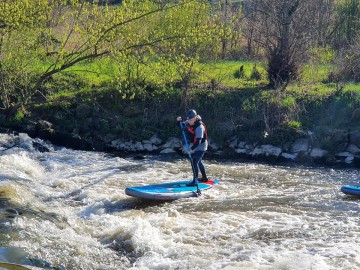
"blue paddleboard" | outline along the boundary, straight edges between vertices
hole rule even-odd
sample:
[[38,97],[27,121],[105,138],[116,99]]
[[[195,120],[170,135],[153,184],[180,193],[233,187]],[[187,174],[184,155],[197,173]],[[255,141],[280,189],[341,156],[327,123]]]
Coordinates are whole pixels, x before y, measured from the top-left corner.
[[[196,186],[189,187],[185,185],[191,182],[190,180],[188,181],[184,181],[170,182],[159,184],[150,185],[133,187],[129,187],[125,189],[125,194],[135,197],[144,199],[155,200],[164,200],[162,201],[174,200],[182,198],[193,197],[198,197],[197,190]],[[211,179],[206,182],[199,182],[198,186],[201,191],[212,188],[214,185],[219,183],[219,180],[215,179],[215,180]]]
[[348,186],[343,186],[341,187],[341,191],[346,194],[356,196],[360,196],[360,186],[352,186],[346,185]]

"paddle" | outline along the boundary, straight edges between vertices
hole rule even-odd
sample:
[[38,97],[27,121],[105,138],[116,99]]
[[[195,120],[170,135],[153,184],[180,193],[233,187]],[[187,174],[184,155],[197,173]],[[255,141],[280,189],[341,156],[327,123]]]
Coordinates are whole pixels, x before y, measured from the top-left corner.
[[190,149],[187,140],[186,135],[184,131],[184,126],[183,122],[180,121],[180,125],[183,136],[185,143],[188,154],[190,161],[193,173],[193,176],[196,184],[197,190],[197,195],[200,196],[201,194],[201,192],[198,185],[198,179],[195,178],[195,173],[193,161],[190,151]]

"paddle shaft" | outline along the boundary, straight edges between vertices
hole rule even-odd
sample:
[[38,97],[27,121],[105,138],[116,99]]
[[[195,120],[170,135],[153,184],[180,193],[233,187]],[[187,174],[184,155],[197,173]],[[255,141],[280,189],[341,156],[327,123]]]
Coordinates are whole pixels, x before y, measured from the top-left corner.
[[197,179],[195,179],[195,170],[192,157],[190,151],[189,145],[187,141],[186,135],[184,129],[184,125],[182,121],[180,121],[180,125],[183,136],[185,143],[186,148],[188,152],[188,154],[190,161],[192,169],[194,181],[195,181],[197,188],[197,193],[199,194],[201,193],[199,188]]

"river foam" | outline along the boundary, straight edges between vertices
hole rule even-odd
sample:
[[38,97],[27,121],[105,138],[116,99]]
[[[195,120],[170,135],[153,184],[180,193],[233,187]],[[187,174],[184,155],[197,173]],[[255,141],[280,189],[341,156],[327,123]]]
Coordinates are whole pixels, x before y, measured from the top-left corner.
[[197,198],[182,199],[174,202],[146,202],[124,195],[125,187],[191,178],[191,169],[186,159],[168,160],[150,156],[143,160],[124,159],[101,153],[78,151],[55,147],[40,140],[35,141],[46,146],[51,151],[40,153],[33,146],[32,139],[23,134],[20,139],[5,135],[0,136],[3,145],[19,140],[18,146],[0,152],[0,189],[6,190],[13,209],[22,210],[4,223],[12,233],[3,245],[19,248],[27,253],[29,258],[42,260],[52,266],[67,269],[299,269],[353,269],[360,268],[359,200],[347,197],[339,192],[341,185],[358,181],[357,171],[299,167],[275,166],[248,163],[205,161],[209,175],[220,178],[220,184]]

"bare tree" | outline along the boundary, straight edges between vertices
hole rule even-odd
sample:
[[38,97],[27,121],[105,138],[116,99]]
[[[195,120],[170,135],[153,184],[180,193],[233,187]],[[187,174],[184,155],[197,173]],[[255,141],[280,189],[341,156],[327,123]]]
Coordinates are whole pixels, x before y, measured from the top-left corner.
[[353,44],[357,42],[357,37],[360,30],[360,2],[357,0],[347,0],[339,3],[337,7],[337,12],[336,21],[333,32],[334,36],[334,44],[338,49],[349,48]]
[[246,39],[247,52],[246,52],[249,57],[251,57],[258,53],[259,46],[257,46],[256,40],[259,40],[260,31],[258,31],[258,24],[256,23],[260,18],[259,14],[256,12],[258,3],[258,1],[246,1],[242,2],[242,9],[244,17],[244,30],[243,28],[244,35]]
[[314,11],[315,35],[314,37],[316,41],[317,46],[324,47],[330,45],[331,40],[334,33],[334,29],[336,21],[337,16],[336,15],[336,0],[317,0],[313,2]]
[[347,81],[356,82],[356,83],[360,82],[360,35],[356,36],[352,43],[353,43],[348,49],[343,51],[339,53],[335,61],[335,80]]
[[220,0],[216,1],[212,1],[212,11],[215,16],[219,29],[218,36],[220,39],[220,56],[222,60],[228,57],[235,58],[239,55],[240,49],[240,44],[242,33],[242,27],[243,21],[241,0]]
[[268,62],[269,85],[276,88],[285,86],[291,80],[297,78],[299,66],[306,57],[307,51],[314,42],[315,31],[316,9],[317,0],[254,0],[254,6],[258,15],[258,19],[254,24],[256,23],[256,30],[259,32],[257,41],[265,51]]

